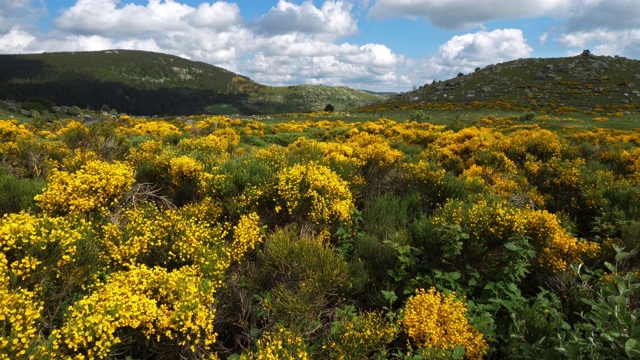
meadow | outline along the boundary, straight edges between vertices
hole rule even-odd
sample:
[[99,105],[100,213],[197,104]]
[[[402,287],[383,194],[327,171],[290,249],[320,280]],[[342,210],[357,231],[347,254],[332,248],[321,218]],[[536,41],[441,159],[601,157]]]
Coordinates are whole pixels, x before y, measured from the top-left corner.
[[84,124],[76,118],[39,122],[25,118],[0,121],[0,359],[191,359],[214,358],[247,359],[582,359],[640,358],[640,257],[640,119],[619,114],[533,114],[515,110],[375,109],[370,112],[290,114],[251,119],[206,115],[161,119],[121,115]]

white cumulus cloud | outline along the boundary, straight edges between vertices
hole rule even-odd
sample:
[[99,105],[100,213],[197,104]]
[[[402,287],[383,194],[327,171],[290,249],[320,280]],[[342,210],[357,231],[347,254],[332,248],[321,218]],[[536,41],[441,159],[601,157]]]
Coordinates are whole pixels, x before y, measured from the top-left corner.
[[353,16],[351,11],[353,6],[350,2],[329,0],[324,2],[320,8],[316,7],[311,1],[306,1],[300,5],[295,4],[285,0],[279,0],[276,6],[272,8],[264,15],[255,21],[255,25],[260,33],[269,34],[282,34],[296,32],[301,32],[310,34],[325,35],[334,38],[354,34],[357,30],[357,22]]
[[226,30],[232,25],[240,21],[240,12],[236,4],[221,2],[211,4],[203,3],[196,8],[173,0],[149,0],[146,5],[141,5],[130,3],[120,6],[120,0],[79,0],[71,7],[64,10],[56,22],[60,29],[80,34],[124,37],[131,36],[148,36],[164,33],[168,31],[184,31],[190,28],[198,28],[205,27],[216,30]]
[[488,21],[499,19],[508,19],[531,18],[542,16],[555,16],[566,13],[571,7],[575,0],[540,0],[536,1],[526,0],[396,0],[376,0],[369,12],[369,16],[378,18],[399,17],[422,18],[438,27],[457,29],[476,26]]
[[443,65],[470,69],[487,64],[506,61],[530,56],[533,50],[528,44],[520,29],[498,29],[489,32],[483,31],[456,36],[439,47],[440,58]]
[[28,32],[14,28],[8,32],[0,36],[0,53],[7,53],[11,54],[27,52],[29,45],[37,38]]
[[411,60],[404,69],[417,84],[423,84],[435,79],[442,80],[454,77],[459,73],[471,73],[475,68],[516,59],[530,57],[533,50],[528,44],[520,29],[499,29],[491,31],[482,31],[455,36],[440,46],[437,54],[422,60]]

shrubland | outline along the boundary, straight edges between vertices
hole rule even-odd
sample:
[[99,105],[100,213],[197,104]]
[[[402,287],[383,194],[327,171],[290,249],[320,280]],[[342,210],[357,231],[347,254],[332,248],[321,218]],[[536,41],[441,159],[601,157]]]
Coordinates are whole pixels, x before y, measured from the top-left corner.
[[287,122],[267,122],[195,115],[181,120],[122,117],[86,124],[70,119],[32,124],[0,119],[0,359],[105,358],[227,358],[238,359],[315,358],[335,359],[640,358],[640,279],[640,131],[548,125],[533,116],[488,117],[435,126],[431,115],[416,111],[409,120],[331,121],[314,115]]

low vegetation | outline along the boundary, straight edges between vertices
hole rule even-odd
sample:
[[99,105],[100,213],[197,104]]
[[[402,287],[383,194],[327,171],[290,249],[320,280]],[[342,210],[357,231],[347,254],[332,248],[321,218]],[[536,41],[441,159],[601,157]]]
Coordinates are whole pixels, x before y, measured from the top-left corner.
[[75,114],[62,119],[38,117],[0,120],[0,359],[112,358],[355,359],[640,358],[640,261],[640,132],[623,124],[627,117],[582,114],[575,116],[516,112],[510,115],[415,109],[394,120],[382,116],[378,113],[314,112],[260,120],[205,115],[162,119],[109,114],[87,119]]

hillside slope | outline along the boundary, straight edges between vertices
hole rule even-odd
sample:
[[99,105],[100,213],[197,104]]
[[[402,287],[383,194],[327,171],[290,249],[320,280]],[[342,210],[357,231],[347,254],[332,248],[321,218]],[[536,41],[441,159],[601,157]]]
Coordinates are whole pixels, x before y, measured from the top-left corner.
[[591,111],[598,108],[623,109],[635,109],[640,107],[640,61],[622,57],[596,56],[585,51],[582,55],[562,58],[541,58],[521,59],[488,66],[466,75],[460,74],[456,78],[431,83],[409,92],[397,96],[379,105],[385,108],[415,108],[432,106],[437,107],[475,107],[490,106],[536,110],[572,110]]
[[142,115],[165,114],[169,115],[202,113],[223,103],[229,108],[246,113],[261,113],[278,112],[283,109],[294,112],[322,111],[329,102],[337,109],[346,109],[385,99],[383,97],[356,90],[344,88],[334,89],[326,86],[304,87],[305,91],[300,91],[300,87],[275,88],[259,84],[246,77],[209,64],[189,60],[175,56],[150,52],[126,50],[110,50],[108,51],[53,53],[18,55],[0,55],[0,99],[13,99],[21,102],[31,97],[46,98],[58,105],[74,105],[96,109],[107,107],[123,112]]

